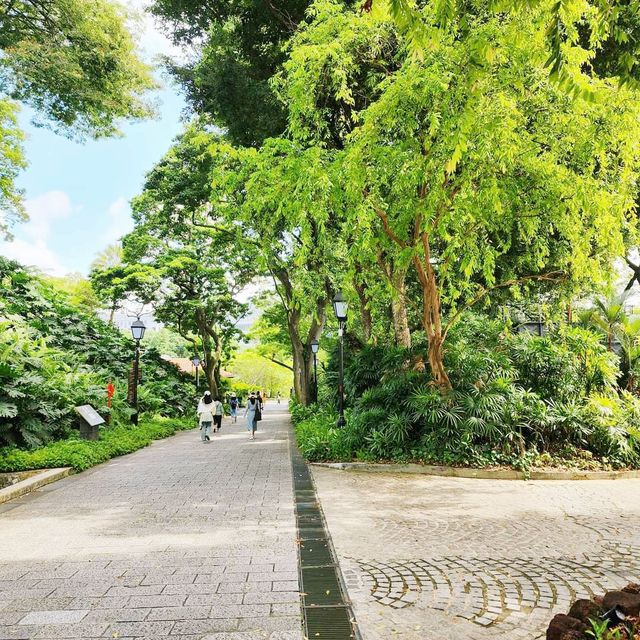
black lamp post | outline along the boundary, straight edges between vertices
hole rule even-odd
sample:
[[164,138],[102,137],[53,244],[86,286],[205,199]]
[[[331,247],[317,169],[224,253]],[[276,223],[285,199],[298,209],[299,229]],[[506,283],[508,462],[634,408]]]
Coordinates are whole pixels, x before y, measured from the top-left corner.
[[135,411],[131,418],[131,422],[136,425],[138,424],[138,390],[139,368],[140,346],[140,342],[144,335],[146,328],[143,322],[138,317],[137,320],[131,324],[131,328],[132,336],[136,343],[133,376],[132,399],[132,405]]
[[346,421],[344,415],[344,330],[347,318],[348,303],[344,298],[341,291],[338,291],[333,300],[333,306],[335,315],[339,323],[340,360],[339,365],[339,417],[336,425],[340,428],[346,426]]
[[319,343],[317,339],[314,339],[311,343],[311,348],[313,355],[314,379],[314,402],[318,402],[318,388],[317,365],[317,354],[319,350]]
[[192,359],[192,364],[194,365],[195,369],[195,383],[196,391],[199,387],[199,367],[201,363],[200,359],[196,356],[195,355]]

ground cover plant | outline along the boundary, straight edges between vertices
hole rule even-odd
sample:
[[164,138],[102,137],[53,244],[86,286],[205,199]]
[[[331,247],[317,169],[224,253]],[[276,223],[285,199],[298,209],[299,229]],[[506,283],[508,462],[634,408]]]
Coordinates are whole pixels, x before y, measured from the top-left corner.
[[[52,440],[67,437],[73,429],[75,420],[74,405],[90,403],[103,415],[108,414],[106,384],[112,380],[117,390],[111,411],[114,424],[128,420],[132,410],[126,404],[127,377],[134,351],[132,340],[90,313],[82,311],[69,302],[68,297],[14,262],[0,258],[0,446],[9,444],[32,449]],[[140,409],[142,413],[157,414],[173,417],[186,415],[194,406],[194,390],[190,376],[182,374],[171,364],[164,361],[156,351],[143,348],[141,359]]]
[[82,471],[117,456],[128,454],[148,445],[154,440],[168,437],[181,430],[194,428],[195,422],[178,419],[156,417],[145,418],[136,426],[125,424],[100,429],[100,440],[93,441],[81,440],[77,435],[53,442],[33,450],[28,450],[11,447],[0,448],[0,472],[10,472],[37,469],[64,467],[71,467],[76,471]]

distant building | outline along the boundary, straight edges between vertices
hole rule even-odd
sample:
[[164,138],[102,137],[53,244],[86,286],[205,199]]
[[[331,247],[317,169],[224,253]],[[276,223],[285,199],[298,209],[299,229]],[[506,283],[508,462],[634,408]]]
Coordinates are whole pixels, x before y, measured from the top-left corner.
[[[180,358],[164,355],[160,356],[166,361],[171,363],[175,365],[179,370],[187,374],[195,375],[195,368],[193,364],[189,358]],[[233,373],[221,370],[220,374],[222,378],[230,379],[235,377]]]

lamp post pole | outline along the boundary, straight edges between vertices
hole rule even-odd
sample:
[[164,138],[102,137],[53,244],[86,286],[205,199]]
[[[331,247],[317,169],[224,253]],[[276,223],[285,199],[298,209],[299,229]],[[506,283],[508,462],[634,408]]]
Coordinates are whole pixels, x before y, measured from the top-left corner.
[[132,416],[132,424],[138,425],[139,410],[138,401],[138,390],[139,368],[140,345],[140,341],[136,340],[135,354],[134,367],[134,371],[133,375],[134,381],[133,401],[135,413]]
[[339,329],[340,356],[339,371],[339,417],[336,425],[341,428],[347,424],[344,415],[344,323],[341,322]]
[[344,333],[347,317],[348,303],[344,298],[341,291],[338,291],[333,300],[334,312],[339,324],[339,342],[340,346],[339,371],[339,385],[338,389],[339,401],[338,410],[339,408],[339,416],[336,427],[341,428],[346,425],[346,420],[344,414]]
[[192,364],[194,365],[195,369],[195,383],[196,391],[199,387],[199,367],[201,363],[199,358],[195,355],[192,360]]
[[317,403],[318,401],[318,388],[317,365],[317,355],[319,348],[319,343],[317,339],[314,339],[311,343],[311,347],[313,355],[314,381],[314,402]]
[[136,343],[134,364],[133,369],[132,404],[134,411],[131,417],[131,421],[134,425],[138,425],[139,412],[138,401],[138,388],[139,370],[140,348],[140,342],[145,332],[146,328],[139,317],[131,326],[132,335]]

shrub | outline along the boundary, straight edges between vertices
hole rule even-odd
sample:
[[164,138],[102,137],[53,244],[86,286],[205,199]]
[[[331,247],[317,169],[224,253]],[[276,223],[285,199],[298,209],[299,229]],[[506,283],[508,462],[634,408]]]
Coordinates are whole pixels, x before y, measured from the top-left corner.
[[[92,315],[72,305],[68,296],[28,272],[18,264],[0,257],[0,445],[11,444],[34,448],[53,439],[66,437],[74,419],[73,406],[80,404],[92,403],[100,413],[106,413],[106,385],[111,379],[117,388],[112,411],[114,419],[127,419],[131,412],[125,401],[128,383],[127,376],[135,351],[131,338]],[[195,393],[190,376],[180,373],[174,365],[164,361],[154,349],[143,348],[141,358],[142,381],[139,388],[139,406],[142,413],[184,416],[194,408]]]
[[193,425],[177,420],[156,417],[142,422],[137,426],[125,425],[102,429],[100,433],[100,439],[96,441],[79,440],[76,436],[49,444],[32,451],[9,447],[0,450],[0,472],[7,472],[56,467],[70,467],[79,472],[114,457],[130,453],[150,444],[154,440],[172,436],[176,431],[193,428]]
[[444,357],[453,388],[444,394],[423,370],[420,354],[425,352],[425,345],[418,343],[410,350],[369,345],[351,356],[345,371],[345,387],[351,390],[350,416],[345,428],[336,432],[332,426],[334,418],[315,419],[318,409],[293,406],[292,411],[302,449],[315,459],[417,460],[455,464],[508,464],[521,469],[543,460],[543,453],[556,463],[570,457],[578,465],[617,467],[640,464],[640,399],[615,387],[619,364],[616,356],[607,351],[596,334],[582,328],[562,327],[553,335],[513,334],[505,324],[469,313],[450,333]]

